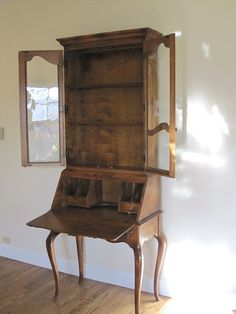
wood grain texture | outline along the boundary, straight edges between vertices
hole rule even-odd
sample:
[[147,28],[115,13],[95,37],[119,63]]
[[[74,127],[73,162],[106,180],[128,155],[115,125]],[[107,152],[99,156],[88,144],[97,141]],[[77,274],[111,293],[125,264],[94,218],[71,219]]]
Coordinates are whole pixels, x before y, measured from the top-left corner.
[[[82,264],[83,249],[80,237],[84,236],[104,239],[111,242],[124,242],[132,248],[134,253],[135,285],[135,314],[141,314],[140,304],[143,262],[142,255],[142,244],[153,237],[158,239],[160,248],[157,258],[154,279],[154,295],[159,301],[159,278],[164,255],[165,243],[160,223],[161,216],[160,203],[160,180],[157,170],[157,146],[155,137],[148,140],[148,129],[153,129],[158,125],[157,116],[157,86],[156,51],[159,44],[164,40],[164,44],[171,49],[171,60],[173,65],[174,60],[173,47],[169,45],[169,40],[158,32],[147,28],[142,29],[122,31],[60,39],[59,41],[64,47],[65,90],[66,112],[65,121],[67,169],[62,172],[51,210],[45,214],[28,223],[29,226],[45,228],[51,231],[48,242],[48,253],[55,274],[56,270],[53,253],[53,242],[55,233],[65,233],[76,237],[79,263]],[[56,293],[58,289],[58,273],[55,277]],[[104,313],[111,313],[107,308],[108,304]]]
[[58,233],[51,231],[48,236],[46,240],[46,247],[49,258],[52,268],[54,277],[55,285],[55,296],[56,298],[59,292],[59,278],[58,269],[55,256],[54,243],[55,238],[57,237]]
[[99,50],[108,50],[113,49],[114,46],[117,50],[120,46],[128,45],[129,46],[138,46],[138,47],[142,46],[143,41],[145,37],[148,41],[152,41],[154,39],[159,39],[162,34],[152,29],[148,28],[140,28],[138,29],[134,29],[118,31],[109,32],[97,34],[92,34],[80,36],[76,36],[67,38],[63,38],[57,39],[67,50],[84,50],[89,49],[90,51],[94,49],[96,53]]
[[[53,299],[53,288],[54,284],[51,270],[0,257],[0,313],[3,314],[94,314],[134,314],[133,290],[124,288],[109,284],[98,282],[92,280],[84,279],[82,283],[78,283],[78,277],[60,273],[61,285],[61,293],[57,300]],[[167,298],[162,297],[161,302],[155,302],[155,297],[151,294],[142,292],[141,299],[141,314],[170,314],[167,306],[172,304],[172,300]],[[208,314],[215,314],[210,310]],[[236,314],[236,310],[231,313]],[[189,314],[192,313],[190,308]]]
[[76,242],[78,258],[79,272],[79,280],[81,283],[84,277],[84,269],[83,265],[84,259],[84,240],[83,236],[76,235]]
[[[143,106],[143,88],[142,84],[143,76],[143,58],[142,49],[122,49],[124,50],[94,53],[82,53],[77,51],[69,52],[65,51],[65,58],[66,62],[65,71],[65,80],[66,84],[65,93],[67,106],[66,123],[67,165],[78,166],[91,166],[112,167],[123,166],[144,168],[144,160],[143,156],[144,152]],[[133,148],[127,151],[127,147]]]
[[[53,299],[53,288],[54,284],[51,270],[38,267],[12,260],[0,257],[0,314],[30,314],[34,313],[41,314],[107,314],[134,314],[133,290],[95,281],[84,279],[82,283],[78,283],[78,277],[60,273],[61,287],[61,293],[57,299]],[[166,298],[162,298],[161,302],[155,302],[155,298],[152,294],[142,293],[141,298],[141,313],[150,314],[156,313],[160,314],[164,313],[165,306],[170,301]]]
[[160,233],[160,234],[156,236],[156,238],[158,241],[158,248],[156,264],[154,278],[154,294],[157,301],[161,300],[160,299],[159,286],[160,275],[163,264],[166,248],[166,238],[164,234],[165,233]]
[[98,208],[94,207],[89,209],[83,208],[68,207],[65,211],[54,213],[50,211],[28,223],[28,225],[40,228],[44,228],[55,232],[62,233],[66,233],[72,235],[77,235],[88,236],[96,238],[106,239],[110,241],[114,241],[118,238],[135,224],[136,218],[132,215],[127,215],[123,213],[119,213],[116,209],[112,208]]

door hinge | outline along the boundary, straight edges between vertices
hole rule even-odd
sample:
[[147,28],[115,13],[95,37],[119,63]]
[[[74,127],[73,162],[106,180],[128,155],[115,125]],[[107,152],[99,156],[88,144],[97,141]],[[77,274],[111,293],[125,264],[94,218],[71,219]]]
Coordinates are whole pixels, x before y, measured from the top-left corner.
[[66,150],[64,149],[62,150],[61,151],[61,159],[64,159],[66,156]]
[[63,113],[65,110],[65,108],[63,104],[60,104],[59,109],[59,111]]
[[65,57],[64,59],[64,68],[67,68],[68,66],[68,61]]
[[64,111],[66,115],[68,112],[68,105],[66,104],[64,104]]

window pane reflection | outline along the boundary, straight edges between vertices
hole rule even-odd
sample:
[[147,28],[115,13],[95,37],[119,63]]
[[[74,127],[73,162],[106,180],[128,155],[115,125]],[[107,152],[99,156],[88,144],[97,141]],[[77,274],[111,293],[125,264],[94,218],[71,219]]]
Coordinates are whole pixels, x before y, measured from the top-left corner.
[[57,67],[40,58],[35,58],[27,64],[28,75],[27,84],[27,105],[28,139],[28,158],[29,162],[60,162],[59,131],[59,108],[57,78]]

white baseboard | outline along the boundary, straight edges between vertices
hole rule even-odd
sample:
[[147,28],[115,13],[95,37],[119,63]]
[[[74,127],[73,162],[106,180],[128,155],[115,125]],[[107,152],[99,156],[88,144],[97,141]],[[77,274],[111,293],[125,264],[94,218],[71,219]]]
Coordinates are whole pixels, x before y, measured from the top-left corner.
[[[107,268],[90,264],[85,263],[84,268],[84,274],[85,278],[108,283],[124,287],[134,289],[134,274],[126,272],[122,272],[115,269]],[[0,244],[0,256],[5,257],[34,265],[41,267],[47,268],[51,269],[51,266],[47,255],[29,250],[12,246],[7,244]],[[61,272],[73,275],[78,275],[78,266],[77,261],[57,257],[58,270]],[[153,279],[144,275],[142,287],[142,291],[153,293]],[[170,295],[167,283],[163,279],[160,283],[160,287],[161,295],[170,296]]]

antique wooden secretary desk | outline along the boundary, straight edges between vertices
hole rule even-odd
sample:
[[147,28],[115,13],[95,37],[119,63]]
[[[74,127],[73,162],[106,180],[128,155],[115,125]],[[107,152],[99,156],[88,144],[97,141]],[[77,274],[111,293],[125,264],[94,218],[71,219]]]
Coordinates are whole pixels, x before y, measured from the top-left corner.
[[[160,191],[160,175],[174,177],[175,117],[175,39],[173,34],[165,36],[158,32],[149,28],[137,29],[58,39],[64,47],[65,101],[66,168],[62,171],[51,208],[47,213],[29,222],[29,226],[44,228],[50,230],[46,243],[47,249],[54,275],[57,295],[59,287],[59,281],[53,246],[56,236],[61,233],[75,236],[78,250],[80,278],[83,278],[83,237],[90,237],[104,239],[112,243],[125,242],[133,249],[135,264],[135,314],[139,313],[143,263],[142,248],[143,242],[155,236],[159,243],[154,278],[154,292],[156,300],[159,300],[159,279],[166,243],[161,224]],[[170,102],[169,107],[171,121],[160,121],[158,116],[157,89],[157,64],[158,48],[163,44],[169,51]],[[157,139],[159,132],[168,132],[169,140],[169,170],[158,169],[158,143]]]

